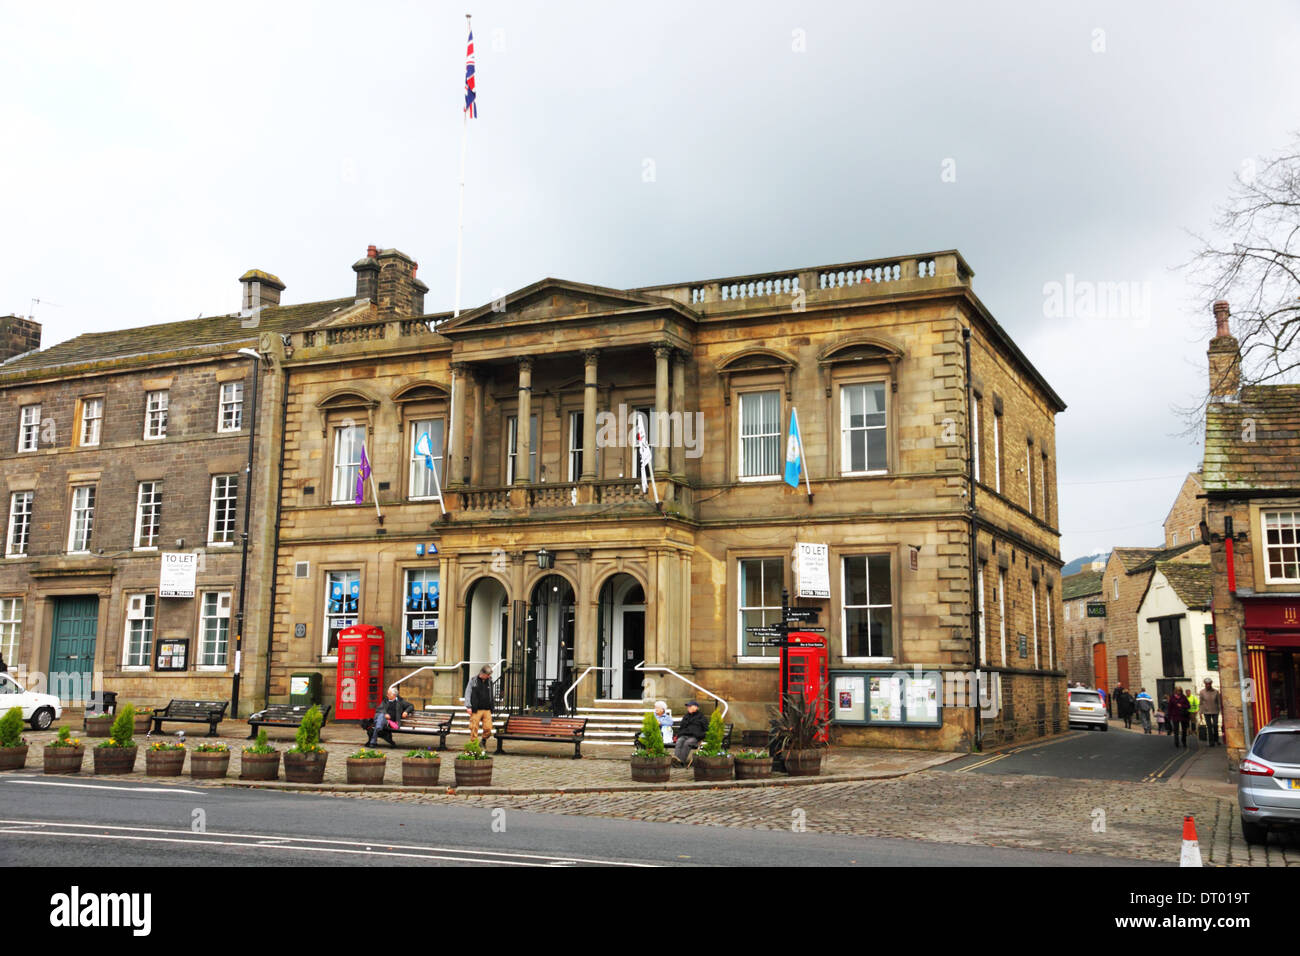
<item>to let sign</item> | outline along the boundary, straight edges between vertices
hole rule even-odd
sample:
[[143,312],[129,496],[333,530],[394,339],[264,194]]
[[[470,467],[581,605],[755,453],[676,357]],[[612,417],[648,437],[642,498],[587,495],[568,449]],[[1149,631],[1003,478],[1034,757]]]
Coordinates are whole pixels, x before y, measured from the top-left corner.
[[159,598],[194,598],[195,583],[198,555],[191,552],[163,552],[161,556],[159,590]]
[[829,546],[825,544],[798,543],[795,550],[797,565],[797,596],[803,598],[821,598],[828,599],[830,595],[829,566]]

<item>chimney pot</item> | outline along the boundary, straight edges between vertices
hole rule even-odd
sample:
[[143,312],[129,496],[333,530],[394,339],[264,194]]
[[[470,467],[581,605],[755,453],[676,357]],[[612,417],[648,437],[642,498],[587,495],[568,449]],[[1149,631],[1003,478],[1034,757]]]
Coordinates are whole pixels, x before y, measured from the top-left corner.
[[1241,359],[1239,343],[1231,334],[1229,328],[1229,303],[1220,299],[1213,304],[1213,311],[1216,321],[1216,336],[1210,343],[1207,355],[1209,362],[1209,394],[1211,402],[1236,401],[1240,387],[1240,373]]
[[377,258],[378,250],[376,245],[370,244],[372,245],[368,245],[367,249],[366,258]]
[[1226,300],[1216,300],[1213,305],[1213,313],[1216,320],[1216,337],[1224,337],[1230,335],[1229,324],[1230,309],[1229,304]]

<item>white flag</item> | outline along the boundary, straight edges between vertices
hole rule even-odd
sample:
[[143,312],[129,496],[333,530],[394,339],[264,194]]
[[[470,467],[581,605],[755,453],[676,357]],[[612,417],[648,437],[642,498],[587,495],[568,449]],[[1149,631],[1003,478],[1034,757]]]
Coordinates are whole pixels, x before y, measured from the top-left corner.
[[636,442],[637,446],[641,489],[644,495],[648,488],[647,481],[652,477],[651,472],[653,457],[645,435],[643,424],[644,416],[638,414],[636,421]]

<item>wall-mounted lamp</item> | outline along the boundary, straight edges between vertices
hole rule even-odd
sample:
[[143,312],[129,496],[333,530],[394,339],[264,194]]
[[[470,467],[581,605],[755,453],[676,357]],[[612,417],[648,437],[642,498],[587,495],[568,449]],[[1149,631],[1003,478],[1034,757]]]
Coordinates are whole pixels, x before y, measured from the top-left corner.
[[539,569],[549,569],[554,567],[554,562],[555,558],[554,553],[550,552],[544,548],[538,551],[536,555]]

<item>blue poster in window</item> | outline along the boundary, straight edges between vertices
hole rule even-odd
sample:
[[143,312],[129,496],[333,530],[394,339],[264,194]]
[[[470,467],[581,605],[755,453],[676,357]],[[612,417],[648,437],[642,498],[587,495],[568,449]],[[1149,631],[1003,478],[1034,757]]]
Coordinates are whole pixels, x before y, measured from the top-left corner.
[[354,613],[358,610],[359,604],[359,580],[354,580],[350,582],[350,586],[346,610],[350,613]]
[[439,584],[436,580],[428,583],[426,598],[424,608],[426,610],[436,611],[438,607],[439,597]]
[[330,584],[329,613],[335,614],[343,612],[343,585],[341,581],[333,580]]
[[406,635],[406,654],[421,654],[423,641],[421,636],[407,630]]
[[407,604],[408,611],[417,611],[422,609],[423,604],[422,583],[417,580],[411,580]]

